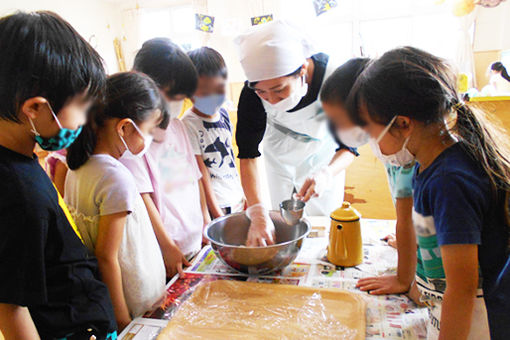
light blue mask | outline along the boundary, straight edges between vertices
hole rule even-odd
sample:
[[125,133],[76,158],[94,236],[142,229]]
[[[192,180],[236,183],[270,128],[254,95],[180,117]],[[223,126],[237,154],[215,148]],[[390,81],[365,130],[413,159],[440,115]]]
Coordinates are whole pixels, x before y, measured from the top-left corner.
[[226,99],[226,94],[215,94],[201,97],[195,96],[193,97],[194,103],[194,107],[202,113],[209,116],[213,116],[220,108]]

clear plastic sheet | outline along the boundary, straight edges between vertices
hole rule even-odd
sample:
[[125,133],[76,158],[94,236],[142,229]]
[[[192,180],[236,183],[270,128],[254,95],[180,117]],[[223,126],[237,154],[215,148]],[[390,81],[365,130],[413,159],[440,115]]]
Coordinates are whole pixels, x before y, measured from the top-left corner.
[[183,303],[159,337],[160,340],[186,339],[323,339],[349,339],[356,340],[365,338],[365,301],[355,293],[338,290],[232,281],[220,280],[199,284],[188,300]]

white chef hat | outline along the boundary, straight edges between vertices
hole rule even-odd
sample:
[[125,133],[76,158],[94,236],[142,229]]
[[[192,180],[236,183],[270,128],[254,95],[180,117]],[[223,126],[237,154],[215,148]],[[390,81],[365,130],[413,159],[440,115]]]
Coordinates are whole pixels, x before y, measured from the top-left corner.
[[248,81],[252,82],[276,78],[290,74],[306,61],[313,53],[313,48],[311,43],[304,33],[294,25],[286,21],[280,20],[276,20],[265,24],[254,26],[246,32],[237,37],[234,41],[239,48],[240,61]]

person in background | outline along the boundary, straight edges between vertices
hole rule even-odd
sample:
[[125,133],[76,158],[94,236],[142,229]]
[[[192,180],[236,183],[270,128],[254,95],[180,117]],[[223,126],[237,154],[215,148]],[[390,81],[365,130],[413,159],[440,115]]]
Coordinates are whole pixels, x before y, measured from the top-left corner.
[[486,119],[484,114],[460,101],[455,74],[444,60],[414,47],[404,47],[389,51],[368,66],[358,78],[349,96],[348,105],[351,120],[375,138],[381,153],[396,160],[403,166],[415,157],[418,163],[415,170],[413,189],[413,222],[418,242],[416,283],[422,294],[421,299],[429,307],[428,339],[507,339],[510,332],[510,303],[506,299],[510,291],[509,255],[508,251],[509,231],[506,198],[510,189],[510,150],[508,137]]
[[54,13],[41,11],[30,13],[19,12],[0,19],[0,259],[0,330],[6,339],[89,339],[92,335],[97,339],[116,339],[116,328],[113,310],[107,288],[98,278],[96,259],[89,254],[63,200],[40,165],[34,151],[36,143],[45,151],[55,151],[68,147],[80,133],[82,125],[86,123],[89,106],[103,89],[105,78],[103,62],[97,52],[64,20]]
[[494,95],[510,95],[510,76],[505,66],[499,61],[491,64],[490,69],[490,74],[491,74],[490,78],[489,83],[494,89]]
[[416,262],[416,248],[415,235],[412,223],[412,180],[415,164],[414,159],[409,159],[409,164],[400,167],[395,160],[380,153],[375,139],[370,139],[370,135],[361,128],[353,124],[348,115],[346,105],[349,94],[356,80],[369,63],[371,59],[363,58],[356,58],[350,60],[335,70],[331,76],[324,82],[321,93],[321,99],[324,109],[330,120],[334,122],[340,139],[347,145],[356,148],[369,143],[375,156],[382,161],[386,169],[390,190],[396,210],[397,221],[396,225],[398,260],[397,275],[386,275],[377,277],[363,278],[358,281],[357,287],[374,295],[404,293],[409,291],[415,274]]
[[137,189],[132,174],[118,160],[126,154],[143,155],[150,145],[153,131],[162,119],[162,99],[155,83],[148,77],[142,74],[131,72],[125,72],[112,75],[107,79],[104,103],[98,103],[93,111],[93,118],[84,126],[82,134],[68,150],[67,161],[70,170],[67,175],[65,186],[65,199],[75,220],[86,246],[98,259],[102,279],[108,287],[113,304],[119,330],[125,328],[133,318],[140,316],[160,302],[165,293],[165,269],[161,252],[146,207]]
[[193,107],[185,112],[182,118],[187,130],[194,153],[202,174],[202,181],[210,213],[214,218],[227,214],[243,211],[245,203],[244,195],[232,150],[233,142],[233,129],[227,110],[222,107],[226,99],[227,70],[223,57],[216,51],[208,47],[202,47],[188,53],[198,73],[199,78],[197,90],[192,98],[193,102]]
[[197,73],[191,61],[181,48],[166,38],[155,38],[145,42],[135,57],[134,70],[144,73],[156,81],[169,111],[169,119],[161,122],[154,132],[154,139],[147,153],[142,157],[125,157],[120,160],[133,174],[139,191],[149,212],[165,261],[167,278],[183,272],[183,265],[189,265],[188,261],[201,249],[203,229],[210,221],[204,194],[200,182],[201,174],[193,154],[184,125],[177,117],[180,113],[183,99],[193,96],[197,83]]

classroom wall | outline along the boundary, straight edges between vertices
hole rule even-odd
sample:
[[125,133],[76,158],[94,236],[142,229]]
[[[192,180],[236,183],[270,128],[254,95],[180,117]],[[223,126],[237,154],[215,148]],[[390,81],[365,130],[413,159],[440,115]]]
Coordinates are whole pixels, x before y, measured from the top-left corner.
[[477,10],[476,27],[474,43],[474,51],[486,51],[510,49],[510,1],[505,1],[498,6],[493,8],[478,7]]
[[47,0],[43,1],[29,0],[2,0],[0,3],[0,17],[19,10],[27,11],[46,10],[54,11],[65,19],[87,40],[96,48],[105,61],[108,73],[114,73],[118,71],[118,67],[113,42],[114,38],[120,35],[120,13],[116,4],[112,2],[101,0],[89,0],[85,1],[71,0]]
[[487,68],[494,62],[500,60],[501,56],[501,50],[510,50],[510,2],[507,1],[494,8],[490,8],[478,7],[475,27],[473,48],[474,50],[476,87],[481,90],[488,83]]

